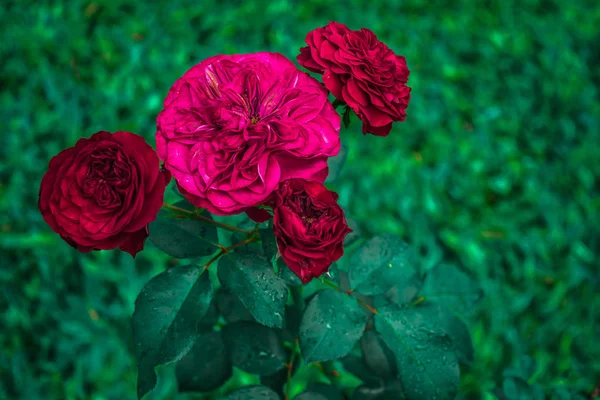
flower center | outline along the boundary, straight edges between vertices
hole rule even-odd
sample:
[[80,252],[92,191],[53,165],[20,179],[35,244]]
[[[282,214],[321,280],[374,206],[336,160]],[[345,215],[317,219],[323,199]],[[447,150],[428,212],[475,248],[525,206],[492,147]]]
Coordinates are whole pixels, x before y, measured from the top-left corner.
[[251,124],[253,124],[253,125],[259,122],[260,121],[260,117],[258,116],[252,116],[250,120]]

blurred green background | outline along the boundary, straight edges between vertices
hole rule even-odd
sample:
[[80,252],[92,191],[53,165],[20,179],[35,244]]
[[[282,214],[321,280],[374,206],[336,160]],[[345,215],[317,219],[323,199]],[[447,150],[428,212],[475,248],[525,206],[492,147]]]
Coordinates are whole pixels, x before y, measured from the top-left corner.
[[549,388],[563,387],[588,395],[600,381],[600,279],[598,260],[600,249],[600,7],[596,1],[489,0],[444,0],[253,1],[211,0],[135,1],[110,0],[28,1],[3,1],[0,7],[0,117],[2,128],[0,145],[0,399],[134,399],[136,372],[129,324],[135,298],[146,281],[166,267],[166,260],[151,245],[135,259],[117,251],[81,255],[71,248],[47,227],[37,209],[38,185],[52,155],[99,130],[129,130],[143,135],[154,146],[155,118],[170,85],[192,65],[213,54],[277,50],[294,60],[307,32],[334,19],[355,28],[368,27],[408,62],[413,93],[405,123],[397,124],[388,138],[361,135],[359,125],[342,133],[351,153],[336,189],[347,212],[356,219],[364,236],[390,231],[401,235],[417,249],[419,263],[426,269],[441,263],[456,264],[476,278],[486,294],[470,325],[476,349],[476,364],[463,376],[463,389],[474,398],[502,384],[502,375],[527,353],[539,363],[531,380]]

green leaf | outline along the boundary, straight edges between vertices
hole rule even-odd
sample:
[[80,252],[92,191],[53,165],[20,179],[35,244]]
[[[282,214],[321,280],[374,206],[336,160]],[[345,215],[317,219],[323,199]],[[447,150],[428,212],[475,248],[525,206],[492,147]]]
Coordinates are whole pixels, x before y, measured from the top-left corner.
[[375,327],[381,334],[383,339],[396,356],[398,364],[400,381],[404,389],[405,396],[409,400],[447,400],[454,399],[457,391],[459,381],[460,371],[451,340],[447,334],[437,327],[436,323],[422,313],[416,307],[402,308],[394,305],[390,305],[379,309],[379,313],[375,317]]
[[440,264],[427,274],[422,292],[422,294],[427,300],[437,302],[452,310],[460,315],[467,316],[471,314],[474,308],[474,304],[483,296],[481,290],[475,281],[465,273],[452,264]]
[[280,336],[275,330],[264,326],[254,322],[242,321],[226,325],[224,330],[225,338],[230,352],[233,365],[247,372],[259,375],[270,375],[284,368],[287,358]]
[[376,375],[384,379],[389,379],[394,378],[397,374],[397,368],[396,359],[394,353],[390,350],[381,337],[381,334],[371,329],[364,332],[363,336],[361,339],[361,350],[366,366]]
[[[264,375],[260,377],[260,381],[261,385],[267,386],[273,390],[279,395],[283,395],[284,385],[286,384],[288,371],[287,368],[285,368],[273,374],[269,375]],[[292,367],[292,375],[297,368],[298,363],[294,363]]]
[[383,293],[394,285],[398,286],[407,285],[419,275],[416,268],[407,244],[395,235],[385,234],[373,238],[364,243],[352,256],[349,269],[349,277],[351,288],[365,295],[375,295]]
[[287,285],[292,286],[299,287],[304,285],[301,280],[286,264],[280,257],[277,261],[279,277],[283,279]]
[[320,383],[312,383],[314,384],[309,384],[304,392],[294,397],[294,400],[344,400],[343,396],[337,388],[331,385]]
[[178,393],[178,387],[175,370],[175,365],[171,363],[158,366],[155,369],[157,380],[155,387],[143,397],[143,400],[156,400],[171,399],[176,397]]
[[133,314],[133,333],[136,346],[136,355],[138,366],[138,397],[140,398],[154,387],[156,383],[155,366],[180,360],[192,348],[198,335],[197,326],[208,310],[212,297],[212,288],[208,274],[203,273],[203,269],[197,266],[182,266],[172,268],[151,279],[142,290],[135,302],[135,310]]
[[[217,249],[216,243],[218,243],[217,230],[215,226],[199,220],[181,219],[171,216],[161,211],[157,219],[149,224],[149,239],[160,249],[169,255],[175,258],[190,258],[204,256],[214,253]],[[212,219],[208,213],[202,213],[203,216]]]
[[232,375],[232,367],[226,346],[222,336],[222,332],[209,331],[200,334],[197,338],[194,345],[188,353],[177,363],[176,374],[180,392],[202,392],[211,391],[223,385]]
[[351,400],[403,400],[407,398],[404,395],[401,383],[397,380],[387,382],[379,382],[379,384],[368,384],[358,387],[352,395]]
[[299,334],[299,341],[303,356],[307,362],[318,361],[326,361],[341,358],[348,354],[360,338],[368,318],[355,299],[343,293],[331,290],[324,290],[317,293],[308,304],[302,317]]
[[278,249],[275,236],[272,229],[261,229],[259,230],[261,239],[262,246],[264,253],[268,260],[272,260],[274,256],[278,253]]
[[348,227],[353,230],[345,236],[344,241],[344,246],[345,250],[349,246],[353,244],[358,240],[359,240],[361,236],[361,232],[358,224],[355,219],[349,217],[347,212],[345,216]]
[[468,365],[472,363],[474,359],[474,350],[469,330],[462,320],[455,315],[452,311],[438,304],[432,303],[422,303],[415,307],[419,310],[418,311],[432,320],[437,320],[440,327],[450,336],[459,362],[464,365]]
[[350,107],[348,106],[346,106],[343,113],[342,120],[345,128],[348,129],[350,125],[350,114],[352,111]]
[[280,400],[279,396],[274,391],[267,387],[260,385],[253,385],[244,387],[230,394],[227,398],[227,400]]
[[227,322],[231,323],[241,321],[254,321],[254,317],[252,315],[243,304],[238,297],[222,286],[217,292],[216,297],[216,301],[217,307],[221,315]]
[[288,292],[284,281],[275,275],[269,261],[263,256],[256,254],[236,254],[231,257],[224,257],[219,260],[218,275],[221,284],[235,294],[258,322],[266,326],[282,328],[285,308]]
[[329,172],[325,183],[331,183],[336,181],[339,177],[341,173],[343,167],[346,161],[348,153],[348,147],[342,143],[339,153],[335,156],[328,159],[328,168]]
[[367,384],[376,384],[382,380],[373,373],[367,366],[363,358],[352,354],[350,354],[342,359],[341,361],[344,367],[344,369]]

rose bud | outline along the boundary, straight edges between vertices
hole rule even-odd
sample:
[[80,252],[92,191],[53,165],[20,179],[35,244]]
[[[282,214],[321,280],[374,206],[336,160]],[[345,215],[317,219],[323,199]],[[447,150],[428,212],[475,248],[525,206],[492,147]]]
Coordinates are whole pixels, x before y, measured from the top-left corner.
[[393,122],[405,120],[411,89],[407,85],[409,71],[404,56],[398,56],[386,45],[378,40],[375,34],[368,29],[350,30],[345,24],[331,22],[324,27],[318,28],[308,33],[305,40],[308,46],[301,48],[297,59],[300,64],[310,71],[323,74],[323,82],[329,91],[339,100],[344,102],[356,113],[363,123],[362,130],[364,134],[369,133],[380,136],[388,136]]
[[80,139],[74,146],[63,151],[51,159],[48,170],[41,181],[38,204],[44,221],[68,243],[82,252],[120,248],[134,256],[141,250],[148,235],[148,224],[155,219],[163,203],[163,195],[170,178],[169,171],[161,171],[157,154],[141,137],[132,133],[120,131],[113,134],[101,130],[87,139]]
[[339,259],[343,254],[343,246],[344,238],[351,230],[347,226],[343,210],[337,203],[338,194],[328,190],[322,183],[305,181],[300,179],[284,181],[275,194],[274,223],[274,231],[281,256],[289,268],[305,283],[325,273],[333,262]]

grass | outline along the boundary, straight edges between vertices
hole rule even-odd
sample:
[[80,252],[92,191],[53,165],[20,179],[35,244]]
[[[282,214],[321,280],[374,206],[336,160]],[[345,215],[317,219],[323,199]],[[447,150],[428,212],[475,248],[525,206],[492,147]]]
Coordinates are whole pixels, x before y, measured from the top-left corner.
[[462,389],[474,399],[502,385],[502,375],[528,355],[538,361],[532,380],[549,389],[563,387],[588,395],[600,381],[600,307],[598,261],[600,250],[600,68],[600,7],[590,0],[571,3],[545,0],[505,1],[381,1],[201,1],[191,0],[143,2],[74,0],[67,2],[4,1],[0,7],[1,44],[0,99],[0,245],[0,398],[47,399],[134,399],[136,372],[129,326],[135,296],[149,278],[165,268],[166,260],[151,248],[133,261],[129,255],[113,251],[83,255],[74,251],[45,225],[36,207],[39,182],[52,155],[99,130],[131,130],[154,142],[155,118],[170,85],[193,64],[213,54],[278,51],[294,59],[307,31],[335,19],[353,28],[368,27],[398,53],[407,57],[413,94],[406,122],[397,125],[388,138],[363,137],[356,123],[342,138],[350,149],[347,164],[335,187],[344,206],[366,236],[389,231],[402,236],[417,250],[419,263],[426,269],[441,263],[456,264],[477,278],[486,295],[470,323],[476,351],[476,364],[463,376]]

